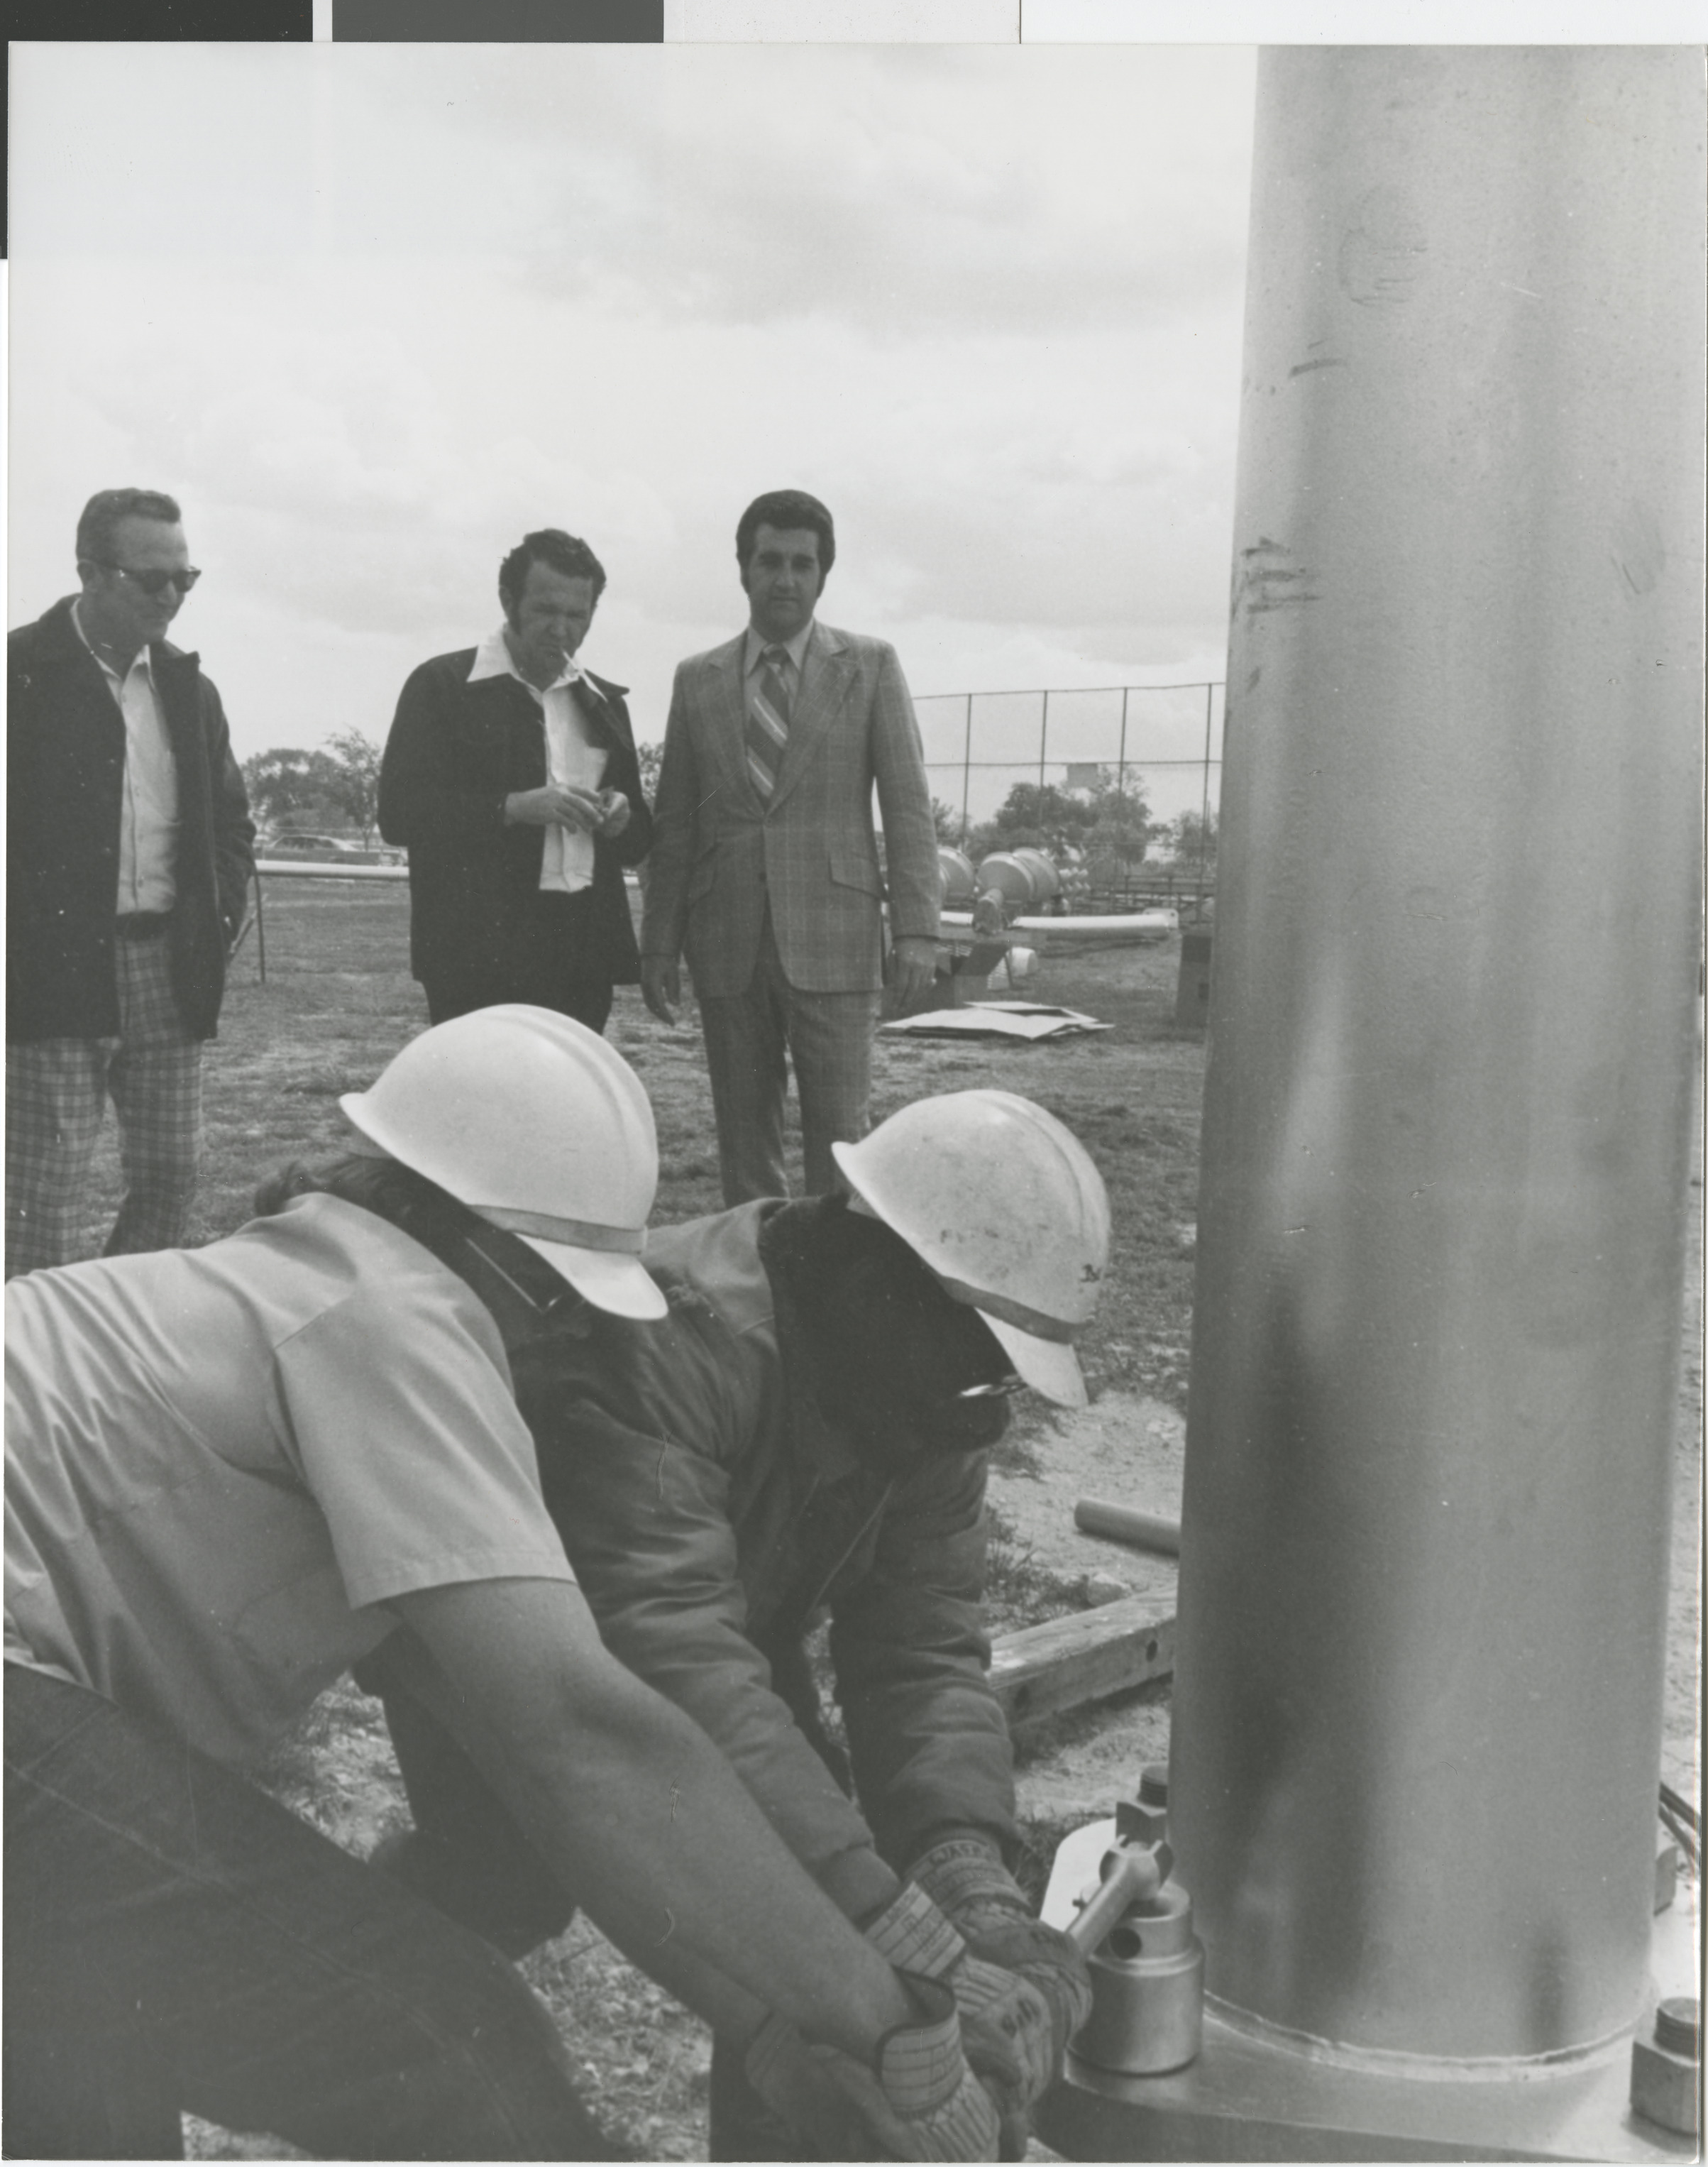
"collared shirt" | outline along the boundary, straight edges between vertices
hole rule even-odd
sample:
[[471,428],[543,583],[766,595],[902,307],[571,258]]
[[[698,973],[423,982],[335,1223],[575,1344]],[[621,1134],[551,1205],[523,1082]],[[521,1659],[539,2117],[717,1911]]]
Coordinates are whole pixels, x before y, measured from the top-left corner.
[[535,1449],[516,1406],[506,1356],[491,1315],[456,1274],[386,1221],[332,1196],[312,1195],[202,1249],[161,1251],[18,1276],[6,1286],[5,1656],[85,1686],[231,1765],[252,1766],[325,1686],[394,1629],[394,1598],[427,1588],[509,1578],[574,1579],[542,1497]]
[[123,676],[105,662],[87,638],[75,601],[71,613],[77,633],[101,670],[123,718],[125,733],[125,758],[122,780],[116,908],[119,914],[170,911],[176,898],[175,862],[179,817],[177,771],[151,672],[149,648],[143,646]]
[[[530,684],[516,668],[501,627],[482,641],[469,674],[469,683],[506,674],[525,686],[542,709],[548,778],[553,783],[595,794],[600,788],[609,755],[595,743],[568,687],[586,676],[574,660],[567,660],[557,680],[543,691]],[[589,834],[554,824],[546,827],[540,885],[544,891],[575,892],[590,886],[594,872],[594,838]]]
[[780,645],[789,660],[779,671],[792,717],[797,710],[805,678],[807,653],[817,621],[810,617],[806,624],[785,644],[768,641],[750,625],[747,629],[743,671],[744,705],[750,704],[758,687],[765,654]]

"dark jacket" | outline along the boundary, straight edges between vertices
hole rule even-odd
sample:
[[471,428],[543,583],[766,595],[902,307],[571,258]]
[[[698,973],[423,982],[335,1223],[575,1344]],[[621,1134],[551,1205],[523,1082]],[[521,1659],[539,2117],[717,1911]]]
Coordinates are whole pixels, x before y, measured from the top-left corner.
[[[981,1617],[985,1553],[985,1454],[943,1452],[893,1481],[861,1466],[824,1417],[799,1370],[785,1232],[790,1206],[764,1200],[648,1236],[647,1263],[670,1297],[669,1317],[653,1326],[600,1318],[558,1382],[556,1422],[530,1408],[547,1501],[607,1645],[629,1666],[696,1719],[730,1759],[791,1849],[849,1916],[863,1917],[890,1900],[907,1866],[939,1831],[977,1828],[1005,1849],[1014,1841],[1013,1764],[1005,1724],[986,1677],[989,1650]],[[851,1804],[827,1767],[817,1696],[801,1650],[803,1635],[824,1608],[859,1811]]]
[[[124,719],[100,668],[78,635],[69,596],[8,637],[8,1040],[118,1036],[119,1027],[114,953],[125,733]],[[226,956],[241,924],[253,862],[254,829],[216,688],[201,672],[199,658],[162,640],[151,644],[151,670],[176,762],[180,822],[174,869],[176,898],[170,932],[173,984],[185,1028],[199,1039],[214,1036],[222,999]]]
[[[510,953],[516,917],[539,887],[545,835],[542,826],[505,821],[504,800],[511,792],[540,787],[548,780],[542,709],[521,682],[508,675],[468,682],[476,649],[435,657],[413,671],[403,688],[383,759],[378,802],[380,830],[388,841],[409,848],[412,970],[419,980],[448,974],[499,975]],[[595,950],[586,962],[617,984],[638,981],[638,956],[621,872],[645,857],[653,832],[621,686],[595,678],[595,697],[576,686],[574,696],[594,739],[608,751],[604,785],[624,792],[632,805],[632,821],[618,838],[595,837],[593,884]]]

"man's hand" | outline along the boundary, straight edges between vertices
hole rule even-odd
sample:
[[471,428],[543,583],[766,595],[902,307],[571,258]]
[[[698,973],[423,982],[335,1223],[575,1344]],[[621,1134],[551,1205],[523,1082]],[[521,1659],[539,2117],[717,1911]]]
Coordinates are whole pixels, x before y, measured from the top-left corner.
[[1025,2156],[1029,2110],[1060,2072],[1060,2053],[1052,2008],[1038,1986],[1015,1973],[972,1954],[960,1933],[922,1889],[911,1882],[884,1911],[864,1927],[865,1937],[899,1971],[936,1979],[949,1986],[959,2012],[967,2059],[999,2111],[1002,2159],[1019,2159]]
[[905,1014],[928,993],[934,984],[937,946],[935,940],[919,936],[900,936],[893,942],[889,973],[891,1004],[896,1014]]
[[991,2160],[998,2156],[998,2120],[991,2099],[966,2064],[953,1995],[939,1984],[922,1978],[903,1977],[917,2020],[895,2027],[880,2041],[873,2068],[828,2048],[807,2045],[792,2027],[774,2014],[763,2027],[746,2057],[747,2074],[760,2096],[797,2132],[811,2138],[819,2157],[833,2159],[894,2159],[925,2161]]
[[1084,1955],[1069,1937],[1037,1919],[993,1846],[970,1833],[942,1840],[912,1862],[910,1884],[929,1895],[965,1939],[970,1959],[1026,1982],[1047,2005],[1051,2021],[1047,2056],[1052,2076],[1059,2072],[1065,2048],[1092,2010],[1090,1978]]
[[[550,782],[532,789],[509,793],[505,801],[505,819],[517,824],[558,825],[590,834],[598,832],[605,816],[600,796],[558,784]],[[622,800],[626,810],[622,824],[627,824],[627,798]]]
[[597,831],[611,838],[620,836],[630,823],[632,809],[626,794],[614,788],[606,788],[598,792],[597,803],[600,810]]
[[676,961],[657,956],[645,956],[641,962],[642,998],[648,1009],[665,1025],[674,1026],[676,1021],[675,1008],[680,999],[679,968]]

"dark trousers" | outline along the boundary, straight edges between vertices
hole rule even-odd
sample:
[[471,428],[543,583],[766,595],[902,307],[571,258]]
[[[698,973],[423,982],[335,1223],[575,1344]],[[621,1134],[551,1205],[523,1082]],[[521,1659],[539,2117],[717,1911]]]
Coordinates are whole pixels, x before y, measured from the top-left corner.
[[481,1007],[522,1002],[566,1015],[602,1033],[612,1005],[613,984],[607,968],[590,960],[595,954],[594,893],[587,888],[573,893],[539,892],[522,906],[509,930],[502,967],[496,972],[443,971],[421,976],[431,1024],[436,1024]]
[[283,1808],[161,1730],[78,1688],[8,1663],[6,1673],[5,2154],[8,2158],[181,2158],[181,2109],[238,2130],[270,2133],[320,2157],[353,2159],[611,2159],[627,2156],[598,2129],[574,2091],[564,2047],[544,2008],[497,1950],[318,1835]]

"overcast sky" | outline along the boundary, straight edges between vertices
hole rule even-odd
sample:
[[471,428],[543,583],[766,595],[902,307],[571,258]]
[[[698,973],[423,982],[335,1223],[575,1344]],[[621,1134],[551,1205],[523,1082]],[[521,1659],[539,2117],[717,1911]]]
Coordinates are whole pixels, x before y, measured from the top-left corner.
[[[766,487],[805,486],[832,506],[840,552],[822,615],[894,642],[917,694],[1219,678],[1224,658],[1255,57],[1248,47],[230,47],[28,45],[13,51],[9,617],[15,625],[72,589],[75,515],[95,488],[135,484],[177,494],[204,580],[177,622],[225,695],[240,756],[355,727],[383,739],[403,676],[425,656],[473,643],[497,622],[496,563],[526,527],[555,523],[586,536],[611,575],[583,660],[631,687],[637,734],[661,738],[674,662],[740,628],[732,527],[743,504]],[[1135,705],[1129,749],[1183,752],[1203,739],[1202,694]],[[1113,758],[1118,701],[1053,705],[1051,751]],[[1036,742],[1036,704],[981,709],[979,754]],[[960,757],[960,710],[925,707],[928,753]],[[960,776],[935,773],[937,794],[959,802]]]

